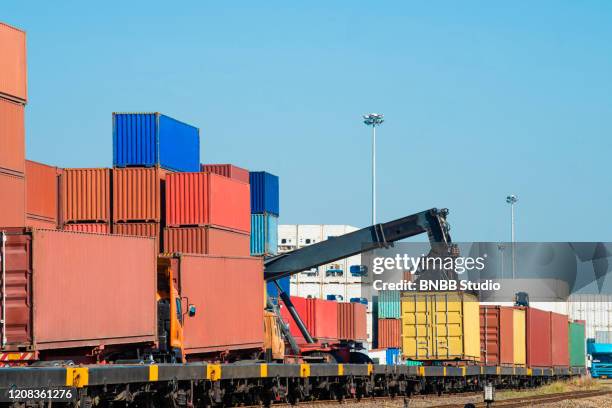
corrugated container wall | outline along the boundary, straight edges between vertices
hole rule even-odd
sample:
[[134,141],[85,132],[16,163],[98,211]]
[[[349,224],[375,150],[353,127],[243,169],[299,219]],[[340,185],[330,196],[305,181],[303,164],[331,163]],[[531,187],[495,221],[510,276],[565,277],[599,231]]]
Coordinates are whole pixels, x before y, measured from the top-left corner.
[[76,224],[64,224],[61,229],[65,231],[78,232],[92,233],[101,234],[111,234],[111,227],[109,223],[78,223]]
[[110,169],[104,168],[76,168],[74,169],[65,169],[60,180],[61,188],[62,218],[62,222],[104,222],[109,223],[111,218],[110,200],[111,190],[110,186],[111,184]]
[[366,306],[360,303],[338,303],[338,338],[341,340],[359,340],[363,341],[367,340]]
[[113,163],[115,167],[128,167],[139,166],[150,167],[159,166],[169,170],[187,172],[196,172],[200,170],[199,150],[200,146],[199,129],[159,113],[113,113]]
[[241,182],[211,173],[173,173],[166,176],[166,224],[171,227],[213,225],[250,233],[249,185]]
[[376,347],[381,348],[401,348],[401,319],[381,319],[379,318],[377,322],[377,340]]
[[481,362],[486,365],[514,365],[514,346],[512,341],[514,333],[514,324],[513,319],[514,315],[514,311],[512,307],[480,305],[480,333],[481,355]]
[[251,214],[251,236],[250,247],[251,255],[259,256],[260,255],[276,255],[278,251],[278,217],[268,214]]
[[224,256],[249,256],[251,251],[249,251],[250,235],[235,231],[207,226],[203,227],[195,227],[165,228],[163,238],[164,252],[173,253],[181,253],[204,254]]
[[201,172],[208,172],[220,175],[240,181],[246,183],[250,183],[249,176],[249,171],[245,169],[235,166],[231,164],[201,164]]
[[526,347],[527,365],[530,367],[552,367],[551,348],[551,325],[550,312],[544,311],[529,307],[524,310],[526,310]]
[[163,194],[165,186],[165,179],[167,171],[157,167],[150,168],[117,168],[113,169],[113,222],[137,221],[148,222],[161,222],[162,212]]
[[197,306],[196,316],[185,318],[185,349],[188,354],[204,353],[237,349],[262,348],[264,331],[262,327],[263,315],[262,301],[263,295],[263,262],[261,258],[252,258],[248,257],[236,258],[190,255],[182,255],[180,259],[180,277],[181,295],[187,297],[190,303]]
[[0,200],[0,227],[23,227],[25,224],[25,178],[21,176],[0,172],[0,190],[2,197]]
[[[460,292],[425,292],[408,295],[403,295],[401,300],[402,316],[402,352],[405,357],[416,360],[480,360],[479,309],[478,299],[472,295]],[[438,316],[445,316],[439,320]]]
[[[25,126],[24,105],[5,100],[0,98],[0,172],[13,173],[16,175],[22,175],[25,171]],[[0,23],[0,31],[2,26]]]
[[400,291],[391,290],[393,291],[378,291],[378,295],[375,300],[375,313],[377,313],[378,318],[387,319],[399,319],[401,316],[401,312]]
[[7,311],[7,344],[4,350],[19,350],[34,343],[39,350],[48,349],[106,345],[134,342],[154,342],[156,337],[156,308],[155,295],[156,283],[155,254],[152,240],[72,233],[58,231],[36,230],[31,233],[13,232],[8,235],[6,262],[8,280],[12,283],[6,287]]
[[8,25],[4,23],[0,23],[0,57],[0,91],[0,96],[17,99],[24,102],[27,100],[27,72],[26,49],[26,33],[23,31]]
[[568,346],[569,342],[568,337],[568,317],[565,315],[552,312],[550,313],[551,325],[551,354],[552,366],[559,367],[569,367],[569,355]]
[[60,170],[56,167],[28,160],[26,163],[26,213],[29,218],[57,224],[58,216],[58,195]]
[[261,171],[259,172],[249,172],[251,189],[251,213],[256,213],[258,214],[267,213],[279,216],[279,178],[276,176],[266,172]]
[[[337,341],[338,335],[338,310],[336,302],[312,298],[304,298],[291,296],[291,301],[294,305],[298,314],[311,335],[320,341],[330,342]],[[304,338],[286,308],[287,307],[281,307],[281,315],[283,319],[289,326],[291,334],[295,337],[298,344],[305,344]]]
[[585,334],[585,321],[574,321],[569,323],[568,335],[569,339],[568,343],[569,357],[569,367],[585,367],[586,363],[586,352],[585,347],[586,343]]

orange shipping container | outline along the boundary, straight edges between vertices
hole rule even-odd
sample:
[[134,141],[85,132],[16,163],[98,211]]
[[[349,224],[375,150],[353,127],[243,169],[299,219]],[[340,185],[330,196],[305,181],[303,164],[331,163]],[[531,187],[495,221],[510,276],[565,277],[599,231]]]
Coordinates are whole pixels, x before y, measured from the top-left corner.
[[197,309],[196,316],[185,318],[185,349],[187,354],[197,354],[215,352],[223,352],[228,350],[255,349],[259,350],[263,348],[263,310],[262,306],[263,290],[263,262],[261,258],[245,257],[221,257],[197,255],[183,255],[179,259],[179,271],[181,292]]
[[213,173],[237,180],[246,183],[250,183],[249,176],[249,171],[245,169],[235,166],[231,164],[201,164],[201,171]]
[[14,98],[25,102],[27,99],[27,74],[26,51],[26,33],[23,31],[0,22],[0,95],[9,98]]
[[113,169],[113,222],[128,221],[134,221],[157,222],[161,222],[161,213],[162,195],[167,171],[156,167],[150,168],[117,168]]
[[30,216],[26,216],[25,222],[25,226],[28,227],[42,229],[57,229],[57,225],[55,221],[46,221],[42,219],[29,217]]
[[93,233],[102,234],[110,234],[111,231],[108,223],[78,223],[74,224],[64,224],[62,229],[66,231],[79,232]]
[[0,203],[0,227],[23,227],[25,224],[25,181],[24,177],[0,172],[0,190],[1,194]]
[[176,227],[183,226],[195,226],[212,225],[250,233],[250,193],[249,184],[210,173],[175,173],[167,175],[166,184],[166,222],[168,226]]
[[159,253],[160,251],[160,223],[150,222],[148,223],[117,223],[113,224],[112,231],[113,234],[131,236],[135,236],[148,237],[155,238],[156,244],[156,252]]
[[367,340],[367,321],[366,319],[367,307],[360,303],[338,303],[338,338],[341,340]]
[[[338,341],[338,310],[337,303],[333,301],[314,298],[306,298],[291,296],[290,298],[300,318],[306,327],[312,337],[322,343],[334,343]],[[293,336],[298,344],[306,344],[305,340],[286,307],[281,306],[281,317],[288,325]]]
[[79,221],[86,222],[102,222],[109,223],[111,215],[110,206],[110,169],[104,168],[76,168],[74,169],[65,169],[61,177],[61,195],[62,217],[62,222],[75,222]]
[[[15,173],[17,175],[22,175],[25,171],[25,130],[24,105],[16,103],[0,98],[0,171]],[[2,62],[2,58],[0,58],[0,65]],[[4,56],[0,51],[0,56]]]
[[50,221],[57,224],[58,214],[58,201],[59,175],[61,170],[56,167],[32,161],[26,160],[26,213],[28,218],[37,219],[44,221]]
[[401,319],[378,319],[377,334],[377,348],[401,348]]
[[169,228],[164,228],[164,252],[173,253],[183,253],[204,254],[224,256],[250,256],[250,235],[240,232],[208,226],[203,227],[191,227]]

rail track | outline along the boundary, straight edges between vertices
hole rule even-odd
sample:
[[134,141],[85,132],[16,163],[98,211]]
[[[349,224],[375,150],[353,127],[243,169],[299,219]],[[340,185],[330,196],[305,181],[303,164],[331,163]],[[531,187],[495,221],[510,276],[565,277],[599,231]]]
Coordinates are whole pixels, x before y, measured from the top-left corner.
[[[418,400],[421,401],[444,402],[444,400],[459,397],[466,397],[482,395],[482,392],[467,392],[461,393],[444,394],[440,396],[428,394],[424,395],[413,395],[409,398],[401,397],[373,397],[360,399],[328,400],[300,401],[294,404],[285,403],[273,404],[272,407],[279,408],[302,406],[333,405],[332,404],[369,402],[400,401],[404,400],[404,407],[410,407],[410,401]],[[516,408],[557,402],[567,400],[579,399],[595,397],[612,394],[612,390],[607,389],[603,390],[581,391],[573,391],[560,393],[541,395],[533,395],[496,401],[489,406],[493,407]],[[438,408],[465,408],[466,402],[456,403],[434,405]],[[484,402],[473,403],[474,408],[486,408],[487,404]],[[260,405],[245,406],[242,408],[261,408],[261,404]]]

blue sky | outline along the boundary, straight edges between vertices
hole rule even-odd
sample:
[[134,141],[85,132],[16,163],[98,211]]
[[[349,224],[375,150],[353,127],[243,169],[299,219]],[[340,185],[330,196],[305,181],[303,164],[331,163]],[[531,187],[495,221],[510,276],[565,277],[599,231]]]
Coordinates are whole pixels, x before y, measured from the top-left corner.
[[511,191],[519,196],[516,238],[523,241],[612,240],[612,178],[609,163],[612,141],[612,1],[514,1],[362,2],[353,0],[328,2],[181,2],[181,7],[153,1],[107,2],[95,6],[81,2],[3,2],[0,19],[28,31],[29,103],[27,110],[27,158],[67,167],[111,166],[111,113],[115,111],[159,111],[201,127],[204,162],[231,162],[255,170],[267,170],[281,177],[281,223],[329,223],[367,225],[370,217],[370,133],[360,120],[362,112],[384,112],[387,122],[380,128],[378,148],[379,220],[388,220],[432,207],[448,207],[455,241],[509,240],[509,209],[503,199]]

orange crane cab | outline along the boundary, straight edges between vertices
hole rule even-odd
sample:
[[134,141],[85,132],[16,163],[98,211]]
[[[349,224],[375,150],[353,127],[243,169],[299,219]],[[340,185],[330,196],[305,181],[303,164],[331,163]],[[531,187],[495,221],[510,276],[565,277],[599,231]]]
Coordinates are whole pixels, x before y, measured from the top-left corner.
[[[156,360],[160,360],[166,362],[185,362],[184,339],[184,318],[194,316],[196,312],[196,306],[188,304],[188,299],[180,296],[178,288],[178,279],[175,275],[172,259],[164,258],[158,258],[157,300],[158,320],[158,349],[156,353]],[[183,311],[183,301],[187,307],[187,312]]]

